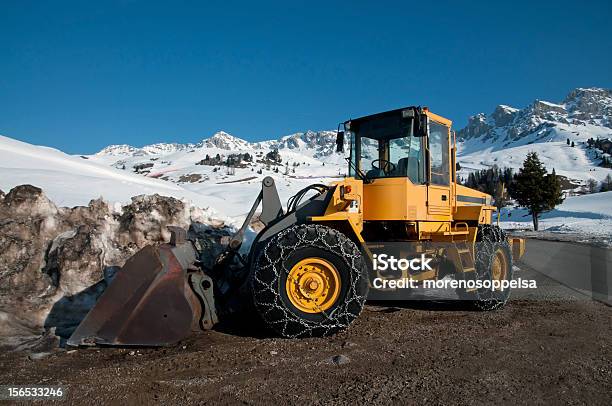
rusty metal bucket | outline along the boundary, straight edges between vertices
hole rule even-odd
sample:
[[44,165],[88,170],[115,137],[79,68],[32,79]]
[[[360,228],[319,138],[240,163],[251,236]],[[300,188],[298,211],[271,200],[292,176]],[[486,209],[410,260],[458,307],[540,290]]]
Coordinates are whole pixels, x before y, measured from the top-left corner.
[[201,329],[202,314],[204,303],[194,292],[190,284],[189,272],[195,271],[196,253],[191,242],[182,240],[178,244],[174,235],[171,243],[158,246],[146,246],[129,259],[82,322],[67,341],[68,345],[75,346],[85,345],[160,346],[173,344],[188,336],[192,331]]

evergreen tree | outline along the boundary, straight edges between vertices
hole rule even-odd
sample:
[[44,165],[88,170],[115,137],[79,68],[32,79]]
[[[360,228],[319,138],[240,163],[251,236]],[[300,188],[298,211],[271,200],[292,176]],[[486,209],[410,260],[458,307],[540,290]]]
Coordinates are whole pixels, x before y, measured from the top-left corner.
[[497,193],[498,186],[501,182],[507,188],[513,180],[513,175],[512,168],[505,168],[501,171],[495,164],[491,168],[479,170],[479,171],[469,173],[467,178],[463,184],[471,188],[484,192],[493,196]]
[[274,149],[266,154],[266,156],[268,159],[277,163],[281,163],[282,160],[279,152],[278,149]]
[[527,208],[530,215],[531,214],[535,232],[538,230],[538,222],[539,216],[543,213],[551,210],[557,205],[563,203],[563,197],[560,182],[553,168],[552,174],[548,174],[544,166],[540,161],[536,153],[531,151],[527,156],[519,173],[514,176],[514,181],[509,187],[510,196],[515,199],[520,206]]
[[612,191],[612,177],[609,173],[604,180],[602,182],[601,188],[600,190],[601,192]]
[[570,141],[568,137],[566,143],[567,141],[567,145],[570,145]]
[[587,180],[587,188],[590,194],[591,193],[595,193],[597,190],[597,181],[591,178]]
[[575,145],[573,141],[571,143],[571,147],[575,147]]

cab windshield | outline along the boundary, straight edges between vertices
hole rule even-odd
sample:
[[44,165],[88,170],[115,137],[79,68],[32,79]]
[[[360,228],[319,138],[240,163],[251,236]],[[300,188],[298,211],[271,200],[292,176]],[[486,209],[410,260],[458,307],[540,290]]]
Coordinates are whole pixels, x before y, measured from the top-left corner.
[[[394,115],[374,119],[370,119],[362,122],[352,123],[351,134],[351,173],[356,167],[370,179],[393,177],[407,177],[414,183],[420,184],[425,182],[423,143],[424,137],[414,137],[413,132],[412,119],[407,119]],[[353,172],[350,176],[356,176]]]

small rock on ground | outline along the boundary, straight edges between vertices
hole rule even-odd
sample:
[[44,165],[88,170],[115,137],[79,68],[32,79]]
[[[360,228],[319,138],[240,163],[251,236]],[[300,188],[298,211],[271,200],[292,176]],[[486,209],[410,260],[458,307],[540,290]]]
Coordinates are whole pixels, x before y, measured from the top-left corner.
[[346,356],[342,354],[334,356],[333,356],[330,361],[334,364],[337,365],[344,365],[350,363],[350,359]]

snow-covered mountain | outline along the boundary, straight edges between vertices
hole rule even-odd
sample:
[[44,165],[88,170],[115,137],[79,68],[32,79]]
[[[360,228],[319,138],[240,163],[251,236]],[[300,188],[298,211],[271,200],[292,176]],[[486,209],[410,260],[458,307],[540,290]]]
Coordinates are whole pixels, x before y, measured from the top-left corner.
[[267,142],[270,148],[276,148],[280,150],[286,149],[291,150],[298,151],[309,156],[317,158],[324,158],[332,155],[335,153],[336,143],[336,131],[317,131],[319,132],[309,131],[294,134],[282,137],[277,141]]
[[536,100],[525,108],[521,109],[499,104],[490,115],[482,113],[470,117],[466,127],[458,131],[458,161],[462,167],[461,175],[465,176],[472,171],[493,166],[519,168],[528,152],[537,152],[540,158],[549,170],[555,169],[558,174],[566,177],[575,184],[585,183],[589,178],[601,182],[611,170],[601,166],[603,151],[588,147],[587,139],[612,139],[612,90],[597,88],[579,88],[570,92],[564,100],[558,103]]
[[[231,215],[237,215],[248,209],[249,202],[256,196],[262,179],[267,176],[273,176],[277,181],[277,186],[284,200],[303,187],[311,183],[320,182],[327,183],[336,178],[344,176],[348,170],[344,155],[336,153],[336,131],[309,131],[292,134],[273,140],[252,143],[223,131],[220,131],[196,144],[156,144],[138,148],[124,145],[110,146],[87,158],[93,162],[151,178],[156,178],[177,184],[188,190],[208,196],[213,195],[228,201],[220,210]],[[227,162],[232,161],[232,168],[228,167]]]
[[334,154],[336,146],[335,142],[336,136],[336,131],[309,131],[301,132],[281,137],[276,140],[270,140],[252,143],[232,135],[224,131],[220,131],[196,144],[161,143],[139,147],[134,147],[126,144],[108,146],[94,155],[99,156],[132,156],[159,155],[194,149],[202,149],[207,148],[238,152],[252,150],[263,150],[268,151],[276,149],[298,152],[311,157],[322,158]]
[[[579,88],[570,92],[564,100],[555,103],[538,99],[522,109],[500,104],[489,114],[480,113],[470,117],[466,127],[458,131],[458,160],[462,168],[459,176],[466,177],[470,172],[494,166],[520,168],[528,152],[535,151],[549,170],[555,169],[558,174],[567,178],[563,188],[580,190],[591,179],[601,182],[611,171],[601,165],[604,151],[588,147],[587,139],[612,139],[612,91],[599,88]],[[247,178],[258,181],[270,173],[292,182],[297,178],[322,178],[340,176],[346,173],[345,156],[335,153],[335,131],[305,131],[262,142],[249,142],[221,130],[210,137],[194,144],[155,144],[138,148],[126,145],[109,146],[90,158],[94,161],[150,177],[157,177],[198,189],[211,183],[238,181]],[[222,166],[231,154],[248,154],[252,159],[248,162],[243,162],[230,172]],[[272,162],[266,156],[272,150],[279,150],[280,162]],[[205,159],[219,155],[219,159]]]
[[[239,218],[246,213],[261,188],[261,180],[268,175],[274,177],[283,203],[298,190],[312,183],[328,183],[345,173],[344,155],[326,156],[325,162],[313,157],[316,151],[301,135],[295,135],[271,142],[251,143],[223,132],[218,132],[211,137],[194,144],[161,143],[138,148],[126,145],[110,146],[91,156],[72,156],[52,148],[32,145],[6,137],[0,136],[0,193],[22,184],[31,184],[41,188],[59,206],[86,205],[92,199],[101,197],[112,203],[128,203],[133,196],[144,194],[158,194],[180,198],[203,208],[212,208],[218,218]],[[223,164],[233,154],[242,158],[231,171]],[[278,156],[266,156],[276,148],[280,149]],[[293,138],[297,139],[295,145],[286,141]],[[206,161],[207,155],[212,161]]]
[[[556,129],[565,129],[569,126],[585,127],[590,126],[598,127],[608,134],[612,133],[612,90],[597,88],[578,88],[569,93],[562,103],[553,103],[541,100],[536,100],[524,109],[519,109],[504,105],[500,105],[488,116],[482,113],[470,117],[467,126],[458,132],[458,139],[465,141],[476,138],[484,141],[503,142],[507,145],[522,138],[535,134],[542,140],[550,140],[549,136],[554,134]],[[581,131],[585,133],[589,131]]]
[[240,138],[231,135],[223,131],[219,131],[209,138],[205,139],[195,147],[200,148],[204,147],[207,148],[216,148],[231,151],[240,151],[242,150],[256,148],[255,144],[252,144]]

